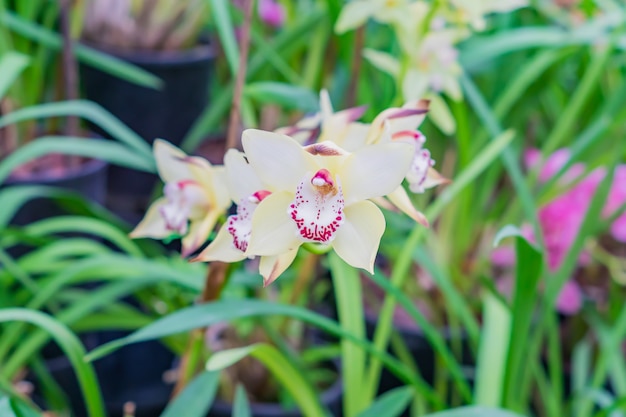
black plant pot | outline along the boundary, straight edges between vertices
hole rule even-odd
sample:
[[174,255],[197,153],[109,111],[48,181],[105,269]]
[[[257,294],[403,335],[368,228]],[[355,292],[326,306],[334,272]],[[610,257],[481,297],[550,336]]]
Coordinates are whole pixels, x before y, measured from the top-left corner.
[[[25,179],[10,179],[0,185],[0,188],[24,185],[42,185],[69,190],[81,195],[87,200],[100,204],[104,204],[106,199],[107,177],[108,164],[104,161],[91,159],[85,162],[61,176],[36,175]],[[25,226],[40,220],[64,214],[65,211],[52,200],[42,197],[33,199],[25,203],[18,211],[9,224],[16,226]],[[28,252],[28,246],[20,245],[9,249],[9,255],[17,258]]]
[[[178,146],[194,122],[208,104],[210,80],[213,72],[215,55],[212,47],[207,43],[188,50],[167,52],[150,51],[126,52],[100,48],[101,50],[140,67],[154,74],[163,81],[163,89],[157,90],[135,85],[94,68],[86,66],[81,67],[81,74],[85,97],[101,105],[151,144],[156,138],[162,138]],[[109,173],[109,206],[124,218],[134,221],[144,213],[157,177],[154,175],[114,166]],[[106,138],[107,132],[101,132]]]
[[[279,404],[273,403],[250,403],[251,417],[304,417],[304,414],[298,409],[291,409],[285,408]],[[342,413],[342,408],[343,388],[341,378],[338,378],[328,389],[322,392],[321,397],[321,403],[331,411],[332,416],[341,417]],[[228,417],[232,416],[233,410],[232,404],[218,399],[213,405],[207,416],[208,417]]]
[[[95,362],[94,367],[96,372],[108,417],[122,417],[125,402],[133,402],[136,410],[135,417],[158,417],[165,408],[169,400],[173,386],[163,381],[163,374],[174,366],[174,355],[164,347],[157,342],[145,342],[125,347]],[[52,376],[66,395],[74,417],[88,417],[83,397],[74,370],[66,357],[61,356],[46,361],[46,365]],[[41,394],[38,389],[38,382],[34,380],[36,401],[45,409],[45,400],[41,399]],[[117,339],[121,334],[117,334],[109,339]],[[91,337],[100,335],[93,333]]]

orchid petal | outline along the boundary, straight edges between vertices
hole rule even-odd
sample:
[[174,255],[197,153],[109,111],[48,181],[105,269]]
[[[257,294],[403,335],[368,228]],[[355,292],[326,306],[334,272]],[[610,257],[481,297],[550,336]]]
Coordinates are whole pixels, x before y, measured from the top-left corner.
[[265,287],[269,285],[274,281],[291,265],[299,250],[293,249],[279,255],[271,256],[262,256],[260,261],[259,270],[260,273],[263,277],[263,284]]
[[429,227],[429,223],[427,219],[424,214],[417,210],[413,205],[408,195],[403,187],[400,186],[386,196],[393,205],[407,215],[417,222],[421,224],[426,227]]
[[233,239],[226,226],[222,226],[213,242],[192,260],[192,262],[200,261],[207,262],[213,261],[230,262],[235,262],[240,261],[246,258],[246,255],[241,251],[236,248],[233,244]]
[[172,231],[168,230],[165,222],[161,214],[161,208],[169,203],[166,198],[159,198],[150,206],[145,216],[130,234],[131,238],[149,237],[159,239],[167,237],[171,235]]
[[432,188],[439,185],[448,184],[452,181],[442,175],[436,170],[434,168],[430,167],[427,172],[426,180],[422,183],[422,187],[426,189]]
[[247,198],[255,192],[264,188],[256,173],[247,161],[243,153],[234,149],[229,149],[225,155],[224,160],[226,168],[228,189],[230,190],[232,200],[238,203],[240,200]]
[[375,259],[378,249],[381,237],[385,229],[385,220],[381,211],[371,201],[362,201],[345,208],[345,213],[346,221],[337,231],[335,239],[332,244],[335,251],[345,262],[354,267],[361,268],[373,273]]
[[171,144],[161,139],[155,139],[153,146],[153,150],[159,175],[164,182],[177,182],[192,178],[192,174],[189,169],[188,164],[185,160],[187,156],[183,151]]
[[403,142],[392,142],[380,144],[369,145],[350,155],[341,168],[339,176],[343,188],[345,199],[345,204],[349,205],[355,202],[385,195],[396,189],[405,176],[413,159],[414,145]]
[[380,6],[376,2],[363,0],[356,0],[344,5],[338,18],[335,27],[335,32],[340,34],[356,28],[364,24],[377,10]]
[[252,231],[247,251],[248,254],[253,255],[267,256],[276,255],[298,248],[302,241],[299,237],[298,231],[295,222],[289,217],[288,212],[289,206],[293,200],[293,194],[288,192],[276,192],[268,196],[259,203],[254,213],[252,221]]
[[206,216],[202,219],[194,220],[190,221],[189,231],[185,237],[183,237],[182,242],[181,254],[183,257],[187,257],[196,251],[201,246],[205,243],[212,231],[218,219],[222,213],[216,210],[213,210],[208,212]]
[[188,157],[184,160],[188,163],[188,168],[192,176],[191,178],[200,185],[209,198],[209,202],[211,206],[211,210],[225,210],[231,205],[230,194],[226,182],[226,169],[222,166],[214,167],[210,162],[200,157]]
[[267,184],[269,191],[295,190],[304,175],[308,172],[317,170],[313,156],[304,151],[296,141],[284,135],[252,129],[248,129],[243,132],[242,140],[244,149],[247,159],[262,183]]

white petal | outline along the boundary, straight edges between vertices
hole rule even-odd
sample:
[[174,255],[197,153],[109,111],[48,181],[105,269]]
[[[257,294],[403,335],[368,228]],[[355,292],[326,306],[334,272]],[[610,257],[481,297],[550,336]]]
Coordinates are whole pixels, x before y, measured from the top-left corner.
[[424,214],[417,210],[413,205],[408,195],[403,187],[399,186],[396,190],[386,196],[393,205],[413,219],[417,222],[425,226],[425,227],[429,227],[429,223]]
[[252,232],[247,252],[250,255],[257,255],[264,256],[281,254],[290,250],[296,249],[300,246],[301,242],[295,222],[288,215],[288,208],[294,198],[294,194],[286,192],[278,192],[270,195],[263,199],[254,212],[252,226]]
[[211,261],[236,262],[245,259],[246,255],[241,251],[236,248],[233,244],[233,239],[226,226],[224,224],[219,231],[214,241],[196,257],[192,259],[193,262],[198,261],[208,262]]
[[428,90],[429,80],[428,74],[419,71],[415,69],[409,69],[406,74],[403,81],[402,86],[404,98],[408,100],[413,100],[422,98]]
[[208,161],[203,158],[194,156],[186,158],[187,165],[193,180],[200,184],[207,196],[212,209],[221,210],[226,210],[231,204],[230,194],[226,182],[226,169],[222,166],[214,166]]
[[343,189],[346,206],[361,200],[382,196],[390,193],[400,185],[410,166],[415,148],[413,144],[402,142],[392,142],[380,144],[369,145],[359,150],[348,157],[338,173]]
[[192,175],[185,160],[187,156],[183,151],[171,144],[161,139],[155,139],[153,146],[153,150],[158,172],[164,182],[178,182],[183,180],[192,178]]
[[293,250],[290,250],[282,254],[274,256],[265,256],[261,257],[259,269],[260,274],[263,276],[263,282],[264,286],[267,286],[277,279],[292,263],[298,252],[297,248]]
[[363,201],[347,207],[345,211],[346,221],[338,231],[332,245],[335,251],[345,262],[354,267],[361,268],[373,273],[374,263],[382,235],[385,229],[385,222],[384,217],[380,210],[371,201]]
[[312,155],[303,150],[302,146],[287,136],[275,133],[252,129],[248,129],[243,132],[242,139],[244,150],[250,164],[262,183],[266,185],[269,191],[290,191],[294,192],[302,177],[308,172],[315,172],[317,168]]
[[340,34],[358,27],[364,24],[376,11],[380,7],[377,1],[356,0],[344,5],[336,22],[335,31]]
[[225,155],[224,160],[227,172],[227,182],[231,195],[232,200],[236,203],[245,198],[262,189],[263,186],[256,173],[246,160],[244,154],[234,149],[229,149]]
[[159,239],[161,239],[169,236],[173,233],[167,229],[165,221],[160,212],[162,207],[168,204],[167,198],[160,198],[153,203],[149,208],[145,216],[130,234],[131,238],[149,237]]

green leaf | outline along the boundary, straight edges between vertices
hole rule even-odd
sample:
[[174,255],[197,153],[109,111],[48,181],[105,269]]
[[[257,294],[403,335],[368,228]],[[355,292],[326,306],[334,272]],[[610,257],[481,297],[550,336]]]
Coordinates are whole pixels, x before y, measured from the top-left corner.
[[506,360],[511,337],[511,313],[501,301],[488,292],[484,297],[483,330],[477,360],[475,395],[476,404],[487,406],[501,406],[503,395],[503,384],[506,372]]
[[130,148],[136,150],[137,154],[147,160],[152,160],[152,150],[146,141],[98,104],[89,101],[81,100],[71,100],[73,101],[56,102],[30,106],[26,108],[20,109],[0,117],[0,128],[11,124],[29,120],[63,116],[75,116],[82,117],[92,122],[110,134],[112,137],[125,144]]
[[[206,327],[219,322],[230,321],[240,318],[245,318],[275,315],[283,315],[298,319],[315,326],[332,335],[343,337],[354,342],[387,365],[389,370],[400,379],[408,384],[419,385],[419,380],[404,368],[401,363],[386,352],[374,349],[369,341],[358,337],[345,330],[335,322],[321,315],[304,308],[259,300],[225,300],[199,305],[192,306],[178,311],[162,318],[124,338],[108,343],[93,350],[86,356],[86,360],[95,360],[125,345],[148,340],[152,340],[198,328]],[[436,398],[428,397],[429,401],[436,401]]]
[[202,372],[190,382],[180,394],[171,402],[168,405],[161,415],[161,417],[205,417],[207,414],[214,400],[219,384],[219,372]]
[[83,361],[83,357],[85,353],[84,348],[77,337],[65,326],[53,318],[43,313],[37,311],[20,308],[12,308],[10,309],[0,309],[0,322],[9,322],[14,321],[31,323],[41,328],[49,333],[61,348],[71,363],[77,377],[81,391],[83,395],[88,413],[92,417],[105,417],[104,406],[95,372],[91,364]]
[[243,385],[238,384],[236,388],[234,401],[233,408],[233,412],[232,417],[252,417],[251,414],[249,402],[247,396],[246,391]]
[[446,135],[452,135],[456,130],[456,122],[445,100],[439,95],[435,94],[431,94],[427,97],[430,101],[429,119]]
[[[162,84],[161,80],[152,74],[136,66],[91,48],[79,44],[75,46],[74,51],[78,59],[85,63],[98,68],[103,71],[135,84],[153,88],[160,88]],[[0,24],[4,25],[8,28],[25,37],[41,44],[56,51],[60,51],[62,47],[62,38],[56,33],[27,20],[21,18],[5,10],[0,15]]]
[[522,415],[518,414],[502,409],[479,406],[470,406],[466,407],[462,407],[450,410],[426,415],[425,417],[525,417]]
[[[361,338],[365,337],[365,332],[362,288],[359,273],[356,269],[346,264],[336,253],[332,252],[328,258],[336,301],[338,315],[341,326],[355,335]],[[342,381],[344,389],[344,399],[343,403],[345,415],[355,415],[360,411],[364,409],[367,404],[362,391],[361,386],[364,377],[366,357],[362,349],[350,341],[343,339],[341,343],[342,373]]]
[[229,10],[229,2],[225,0],[209,0],[211,7],[211,14],[219,36],[219,38],[231,72],[234,76],[237,72],[239,65],[239,54],[238,44],[235,35],[233,24]]
[[30,59],[28,56],[12,51],[8,51],[0,57],[0,74],[3,74],[0,78],[0,99],[1,101],[7,91],[25,68],[29,65]]
[[319,398],[312,386],[310,386],[300,373],[277,349],[270,345],[266,344],[255,344],[245,347],[231,349],[214,353],[209,359],[206,364],[206,369],[210,371],[220,370],[230,366],[249,355],[252,356],[264,364],[296,401],[304,415],[312,417],[325,417],[327,414],[320,403]]
[[13,170],[25,163],[50,153],[57,153],[69,155],[75,155],[102,160],[143,171],[155,173],[156,169],[154,162],[142,157],[123,145],[110,141],[71,137],[50,136],[40,138],[21,147],[0,162],[0,183],[4,182]]
[[378,417],[382,416],[389,417],[395,417],[401,415],[404,410],[406,409],[414,394],[413,390],[409,387],[399,387],[387,392],[379,397],[368,409],[358,414],[358,417]]
[[245,86],[244,90],[245,96],[263,103],[273,103],[278,104],[287,109],[298,109],[307,112],[317,111],[319,107],[317,95],[308,88],[296,86],[284,83],[268,81],[259,81]]

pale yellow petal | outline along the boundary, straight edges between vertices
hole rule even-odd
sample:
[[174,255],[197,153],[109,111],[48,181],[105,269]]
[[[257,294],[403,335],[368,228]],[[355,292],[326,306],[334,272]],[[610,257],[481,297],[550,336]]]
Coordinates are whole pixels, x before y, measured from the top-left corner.
[[413,144],[402,142],[392,142],[365,146],[349,156],[341,168],[339,175],[344,193],[346,205],[362,200],[381,196],[391,193],[401,184],[410,166],[415,148]]
[[373,273],[375,259],[382,235],[385,229],[385,220],[383,215],[376,205],[369,201],[363,201],[346,207],[345,212],[345,222],[337,231],[335,239],[332,243],[334,250],[345,262],[354,267],[361,268]]
[[208,161],[203,158],[194,156],[186,158],[188,168],[191,174],[190,178],[199,184],[206,194],[211,205],[211,210],[225,211],[231,204],[230,194],[226,182],[226,169],[222,166],[214,166]]
[[430,167],[427,172],[426,178],[422,186],[426,189],[432,188],[439,185],[447,184],[452,181],[442,175],[436,170],[434,168]]
[[161,207],[168,203],[166,198],[159,198],[149,208],[144,217],[141,221],[130,234],[131,238],[149,237],[157,239],[161,239],[169,236],[173,233],[166,228],[166,224],[160,213],[160,207]]
[[425,227],[429,227],[429,223],[427,219],[424,214],[417,210],[413,205],[408,195],[403,187],[399,186],[396,190],[386,196],[389,200],[395,207],[403,212],[417,222],[425,226]]
[[261,257],[259,269],[260,274],[263,276],[263,282],[264,286],[267,286],[277,279],[292,263],[298,252],[297,248],[278,255],[272,256],[265,256]]
[[344,5],[334,27],[336,33],[341,34],[345,32],[356,28],[364,24],[377,10],[380,2],[368,0],[355,0]]
[[234,246],[232,236],[228,231],[226,226],[222,226],[213,242],[191,261],[195,262],[197,261],[208,262],[213,261],[232,262],[240,261],[246,258],[245,254]]
[[294,199],[294,195],[287,192],[273,193],[260,202],[253,214],[252,229],[249,245],[247,251],[249,255],[259,256],[278,255],[291,250],[297,249],[302,242],[299,236],[295,222],[288,216],[288,208]]
[[196,250],[204,244],[210,235],[220,215],[222,215],[222,211],[218,210],[212,210],[203,218],[190,221],[189,230],[186,236],[182,240],[182,247],[181,254],[183,257],[187,257],[194,253]]
[[238,204],[240,200],[248,197],[254,193],[264,188],[257,175],[245,158],[244,154],[234,149],[230,149],[225,155],[224,161],[227,172],[227,184],[234,202]]
[[317,170],[312,155],[303,150],[302,146],[287,136],[275,133],[252,129],[248,129],[243,132],[242,139],[245,154],[252,168],[263,184],[267,185],[269,191],[290,191],[295,192],[297,186],[306,173]]
[[188,163],[184,160],[188,157],[183,151],[166,141],[161,139],[155,139],[153,146],[153,150],[158,172],[164,182],[176,182],[191,178],[192,176],[191,171],[189,170]]

